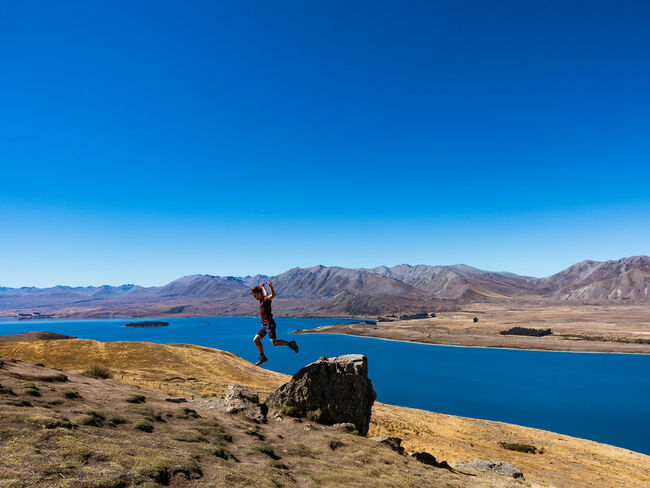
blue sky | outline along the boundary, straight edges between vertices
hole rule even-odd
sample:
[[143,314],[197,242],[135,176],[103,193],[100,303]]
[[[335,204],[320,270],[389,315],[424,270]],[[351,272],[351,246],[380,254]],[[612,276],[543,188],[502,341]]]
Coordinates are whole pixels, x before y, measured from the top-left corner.
[[40,1],[0,3],[0,163],[3,177],[0,193],[0,285],[162,284],[185,274],[202,273],[225,275],[275,274],[292,267],[320,264],[360,267],[406,263],[457,264],[545,277],[583,259],[603,260],[650,253],[650,89],[650,4],[646,2],[458,1],[416,2],[298,2]]

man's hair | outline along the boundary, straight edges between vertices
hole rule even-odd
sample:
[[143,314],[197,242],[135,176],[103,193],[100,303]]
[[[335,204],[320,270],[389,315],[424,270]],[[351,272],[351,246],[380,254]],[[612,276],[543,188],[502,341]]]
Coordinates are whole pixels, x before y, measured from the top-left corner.
[[259,285],[254,287],[250,290],[250,294],[263,293],[262,289]]

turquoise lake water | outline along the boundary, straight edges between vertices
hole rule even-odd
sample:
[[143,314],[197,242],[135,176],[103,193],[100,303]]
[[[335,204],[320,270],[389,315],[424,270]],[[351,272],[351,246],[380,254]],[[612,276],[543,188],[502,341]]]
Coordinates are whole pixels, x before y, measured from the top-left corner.
[[[427,345],[341,335],[311,334],[290,336],[289,331],[354,320],[278,318],[278,338],[296,339],[301,349],[298,355],[286,347],[272,347],[266,337],[263,341],[268,361],[263,367],[279,372],[293,374],[304,365],[324,355],[329,357],[360,352],[368,357],[369,373],[379,401],[455,415],[500,421],[538,428],[606,443],[650,454],[650,355],[551,352]],[[0,320],[0,335],[31,331],[47,331],[102,341],[125,340],[189,343],[226,350],[254,362],[258,356],[252,340],[259,326],[259,319],[254,317],[164,318],[171,326],[156,328],[125,328],[128,319],[46,320],[32,321]]]

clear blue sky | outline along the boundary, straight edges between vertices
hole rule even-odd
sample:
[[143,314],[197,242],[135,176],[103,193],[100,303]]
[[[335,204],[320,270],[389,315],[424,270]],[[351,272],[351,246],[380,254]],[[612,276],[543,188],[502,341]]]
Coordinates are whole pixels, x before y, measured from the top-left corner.
[[465,264],[544,277],[583,259],[603,260],[650,252],[650,2],[499,1],[323,2],[75,1],[0,2],[0,168],[0,285],[163,284],[184,274],[201,273],[225,275],[274,274],[295,266],[334,265],[353,267],[400,264]]

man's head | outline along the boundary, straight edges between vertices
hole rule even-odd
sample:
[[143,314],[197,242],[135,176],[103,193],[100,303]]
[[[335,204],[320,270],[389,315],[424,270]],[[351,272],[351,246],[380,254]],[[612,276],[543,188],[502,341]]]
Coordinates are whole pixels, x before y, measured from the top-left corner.
[[252,294],[253,295],[255,299],[260,300],[263,298],[263,292],[261,287],[259,286],[255,286],[250,290],[250,294]]

